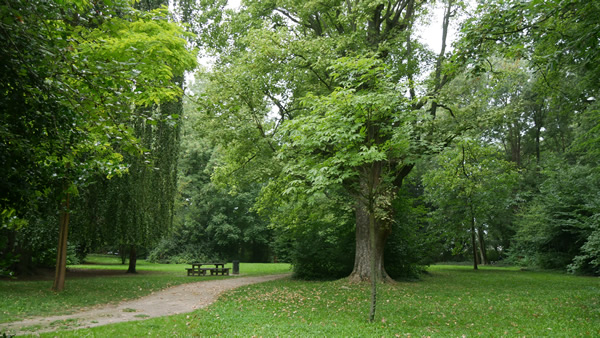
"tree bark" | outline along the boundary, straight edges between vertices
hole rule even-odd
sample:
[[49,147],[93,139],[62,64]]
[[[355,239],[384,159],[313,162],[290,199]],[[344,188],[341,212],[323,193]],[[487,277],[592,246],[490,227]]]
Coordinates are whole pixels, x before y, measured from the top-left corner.
[[472,215],[471,218],[471,239],[473,258],[473,266],[474,270],[478,270],[478,265],[477,260],[478,262],[477,249],[476,241],[475,228],[475,219]]
[[481,257],[481,263],[484,265],[489,265],[489,261],[487,255],[486,246],[483,229],[480,226],[477,230],[478,239],[480,255]]
[[[437,58],[436,62],[434,84],[434,92],[436,96],[443,86],[441,75],[442,75],[442,65],[445,58],[447,38],[450,23],[450,19],[452,11],[452,1],[448,1],[445,9],[444,10],[444,14],[442,26],[442,42],[440,52]],[[435,118],[438,105],[438,101],[433,100],[431,105],[431,109],[430,111],[433,118]]]
[[121,259],[121,264],[124,266],[127,260],[127,254],[126,245],[123,244],[119,246],[119,255]]
[[[353,271],[348,278],[352,282],[360,282],[376,280],[386,282],[391,280],[384,267],[384,248],[391,231],[390,227],[387,227],[379,220],[374,216],[376,191],[379,187],[381,172],[381,168],[380,164],[374,164],[364,169],[360,179],[361,193],[357,196],[357,200],[355,208],[356,222],[356,242],[355,261]],[[374,246],[372,245],[371,236],[373,235]],[[369,231],[372,227],[374,231]]]
[[128,273],[137,273],[136,270],[137,255],[136,251],[136,247],[135,245],[131,245],[130,247],[129,258],[129,266],[127,272]]
[[56,265],[55,277],[52,290],[59,292],[64,290],[66,271],[67,243],[68,237],[69,215],[69,194],[67,193],[62,203],[59,218],[59,236]]
[[511,156],[511,160],[516,163],[518,167],[521,167],[521,138],[519,126],[515,122],[510,126],[509,135],[510,140],[509,140]]
[[[362,282],[371,280],[371,259],[370,230],[369,215],[366,207],[357,202],[356,213],[356,242],[355,261],[353,270],[349,277],[351,282]],[[375,271],[378,280],[383,281],[392,281],[384,267],[384,246],[390,234],[389,230],[381,228],[380,222],[375,221],[374,227],[375,229]]]

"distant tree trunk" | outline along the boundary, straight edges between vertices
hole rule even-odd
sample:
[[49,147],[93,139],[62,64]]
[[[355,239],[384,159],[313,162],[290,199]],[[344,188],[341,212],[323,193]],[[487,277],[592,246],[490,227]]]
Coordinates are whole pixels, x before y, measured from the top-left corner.
[[541,132],[541,126],[536,126],[535,137],[535,146],[536,160],[536,164],[539,166],[541,158],[540,148]]
[[[442,79],[442,65],[446,55],[447,37],[450,23],[450,19],[452,15],[453,1],[449,0],[444,11],[444,15],[442,25],[442,42],[440,52],[437,58],[436,62],[434,84],[434,91],[437,95],[443,86]],[[437,100],[433,100],[431,105],[431,109],[430,111],[433,118],[435,118],[438,105]]]
[[481,263],[484,265],[489,265],[489,261],[487,255],[484,233],[483,229],[480,226],[477,230],[478,238],[479,248],[481,259]]
[[124,244],[119,246],[119,254],[121,259],[121,263],[123,266],[126,262],[127,258],[127,253],[126,244],[125,246]]
[[509,135],[510,152],[511,156],[511,161],[515,163],[519,168],[521,165],[521,131],[518,125],[515,123],[510,126]]
[[128,273],[136,273],[136,266],[137,258],[136,247],[135,245],[131,245],[130,247],[129,258],[129,266],[127,272]]
[[[64,290],[66,271],[67,242],[68,236],[69,216],[69,194],[67,193],[61,205],[61,208],[59,216],[59,236],[56,265],[55,277],[52,290],[59,292]],[[64,188],[65,193],[68,188]]]
[[541,132],[544,124],[546,113],[544,104],[540,103],[535,105],[533,109],[533,116],[535,135],[535,146],[536,164],[539,166],[541,159],[540,145],[541,141]]
[[471,206],[470,208],[471,212],[470,216],[471,220],[471,242],[473,258],[473,266],[474,270],[478,270],[478,266],[477,260],[478,262],[477,247],[475,229],[475,218],[473,215],[473,207]]

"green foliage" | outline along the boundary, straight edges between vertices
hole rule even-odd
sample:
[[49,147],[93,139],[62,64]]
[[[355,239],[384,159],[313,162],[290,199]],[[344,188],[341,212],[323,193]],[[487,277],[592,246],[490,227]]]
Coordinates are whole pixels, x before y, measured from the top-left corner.
[[349,275],[352,271],[354,260],[354,246],[355,236],[350,227],[346,226],[343,230],[330,227],[325,228],[320,224],[316,224],[311,226],[307,225],[306,229],[290,238],[285,235],[281,236],[278,240],[290,240],[292,246],[288,251],[288,255],[290,256],[295,278],[310,280],[321,280],[338,279]]
[[182,123],[183,132],[182,143],[183,150],[179,158],[179,178],[173,232],[162,239],[158,246],[153,249],[149,257],[150,261],[178,263],[213,260],[237,260],[249,262],[271,262],[270,244],[272,236],[271,232],[267,227],[267,222],[252,209],[260,189],[258,185],[244,185],[232,192],[211,181],[211,177],[222,162],[223,153],[221,149],[210,144],[196,128],[201,119],[198,113],[191,110],[196,106],[187,101],[186,108],[188,113]]
[[406,181],[397,199],[393,203],[397,217],[392,226],[392,232],[387,242],[384,254],[385,258],[386,270],[390,276],[396,280],[410,278],[420,278],[428,265],[436,262],[439,244],[438,234],[435,229],[429,226],[428,217],[428,209],[423,202],[422,193],[419,189],[418,179],[412,178]]
[[[268,215],[283,239],[275,244],[277,250],[287,248],[293,238],[304,238],[299,227],[306,227],[308,232],[327,235],[315,235],[322,251],[321,239],[340,238],[340,246],[344,248],[345,222],[354,209],[372,215],[376,214],[382,238],[390,231],[391,203],[399,186],[414,164],[423,154],[438,151],[445,135],[437,129],[430,114],[420,111],[429,97],[417,102],[415,80],[422,64],[431,61],[429,53],[411,36],[415,19],[423,12],[423,2],[408,1],[388,6],[381,2],[328,1],[324,2],[246,1],[238,12],[220,12],[223,2],[201,3],[204,13],[217,13],[214,28],[200,36],[216,60],[211,70],[202,75],[207,88],[199,95],[203,129],[210,139],[222,147],[223,157],[213,176],[216,182],[228,184],[234,192],[244,185],[260,182],[264,187],[258,209]],[[329,216],[329,203],[343,200],[338,224],[315,216]],[[207,25],[209,15],[201,15],[198,25]],[[373,183],[367,192],[367,178],[372,172]],[[311,250],[302,248],[304,257],[311,257]],[[317,231],[316,226],[333,227],[331,233],[324,228]],[[367,235],[356,236],[359,241],[369,240]],[[328,198],[323,207],[314,203]]]
[[[48,223],[55,210],[67,194],[75,196],[99,176],[110,177],[121,175],[130,169],[131,158],[125,159],[123,154],[134,157],[143,152],[145,146],[128,122],[137,118],[133,106],[169,102],[182,95],[181,87],[170,81],[195,66],[195,54],[187,49],[184,30],[176,24],[169,21],[166,8],[147,12],[135,11],[127,1],[79,1],[75,7],[71,2],[54,1],[36,2],[18,0],[1,6],[2,18],[2,59],[6,61],[2,75],[2,106],[0,132],[1,141],[0,158],[6,165],[2,166],[0,174],[7,179],[2,181],[0,204],[2,226],[16,227],[28,223]],[[144,120],[152,121],[151,116],[143,116]],[[49,207],[45,201],[53,201]],[[30,245],[24,241],[20,245]]]
[[576,137],[570,149],[570,153],[576,155],[582,164],[587,164],[591,166],[595,165],[600,157],[600,101],[594,98],[594,101],[589,103],[583,113],[577,129]]
[[[590,45],[593,33],[591,25],[600,7],[585,1],[498,1],[480,3],[476,14],[463,26],[458,55],[471,65],[471,78],[479,82],[483,78],[487,83],[480,87],[489,99],[483,110],[492,118],[483,133],[488,142],[503,143],[508,157],[522,169],[519,190],[514,199],[519,218],[506,229],[513,228],[517,235],[509,241],[512,261],[520,264],[585,273],[597,273],[597,247],[595,243],[596,219],[595,173],[590,168],[597,166],[597,81],[589,79],[597,75],[597,44]],[[507,61],[497,60],[497,55],[502,56]]]
[[[58,233],[55,228],[58,220],[54,206],[47,203],[40,203],[39,207],[40,209],[32,211],[24,216],[28,221],[28,225],[17,229],[5,228],[1,230],[0,251],[0,267],[3,275],[9,275],[13,276],[24,275],[36,275],[36,268],[54,268],[56,264],[57,251],[56,244],[58,240]],[[79,262],[81,257],[77,255],[76,245],[72,242],[69,242],[67,248],[67,261],[71,264],[75,264]]]
[[275,235],[274,252],[280,261],[286,259],[292,264],[295,276],[302,279],[334,279],[346,276],[352,271],[354,259],[354,244],[355,238],[353,213],[350,199],[344,196],[342,191],[338,189],[329,189],[309,195],[291,194],[281,194],[280,189],[286,189],[285,185],[272,184],[264,190],[258,205],[261,214],[269,217]]
[[[177,213],[173,232],[164,238],[152,251],[149,257],[150,261],[177,263],[212,260],[239,260],[249,262],[266,262],[271,260],[269,246],[271,239],[271,232],[266,226],[266,222],[255,213],[251,209],[257,194],[257,190],[241,191],[233,197],[225,190],[216,186],[209,181],[202,185],[194,186],[186,185],[190,189],[182,196],[184,199]],[[188,176],[183,179],[192,178]]]
[[[353,270],[355,245],[354,213],[352,209],[352,200],[344,195],[344,190],[328,189],[323,193],[314,193],[309,196],[279,195],[272,186],[263,193],[259,206],[268,205],[261,212],[269,216],[272,222],[271,226],[275,229],[275,254],[279,257],[288,257],[294,268],[294,276],[303,279],[328,279],[345,277]],[[428,230],[423,226],[426,209],[406,190],[402,190],[401,195],[393,204],[397,218],[392,224],[391,234],[385,249],[385,259],[386,269],[392,278],[418,277],[424,266],[431,263],[431,253],[434,243]],[[264,201],[270,196],[272,200]]]
[[[120,163],[122,159],[115,146],[128,151],[139,150],[137,142],[130,129],[120,123],[131,113],[131,105],[172,100],[181,93],[181,88],[167,84],[169,78],[195,66],[194,55],[185,49],[184,33],[178,26],[167,21],[164,10],[146,13],[123,9],[120,2],[109,8],[99,4],[106,16],[93,16],[88,9],[93,5],[86,2],[79,8],[61,11],[61,7],[36,3],[24,2],[18,6],[3,6],[2,9],[10,12],[7,17],[27,19],[22,25],[18,20],[7,22],[3,41],[7,55],[6,87],[3,106],[16,108],[3,111],[2,139],[14,141],[2,148],[5,162],[19,164],[6,173],[10,186],[2,190],[15,194],[21,191],[29,196],[47,194],[46,188],[52,187],[52,182],[79,176],[85,180],[90,172],[100,170],[109,176],[126,170]],[[18,195],[2,197],[3,202],[17,199]],[[23,181],[17,177],[27,173],[28,178]],[[70,21],[79,15],[82,22]],[[83,182],[72,182],[80,186]]]
[[[426,198],[434,207],[432,215],[434,223],[445,235],[448,242],[463,243],[467,234],[473,231],[482,231],[488,234],[495,233],[494,227],[500,227],[505,216],[511,210],[513,198],[512,193],[517,181],[517,174],[512,164],[503,159],[503,155],[496,147],[483,145],[474,140],[465,139],[456,146],[437,156],[435,167],[423,176]],[[460,244],[457,249],[461,249]]]
[[599,177],[597,171],[586,166],[568,166],[558,159],[548,169],[543,172],[545,179],[539,187],[540,191],[527,206],[520,215],[518,222],[520,227],[516,238],[517,246],[511,254],[514,260],[519,263],[530,263],[539,267],[565,270],[568,266],[571,271],[598,274],[598,248],[597,237],[598,227],[597,216],[599,212],[598,191]]
[[10,247],[11,243],[11,236],[14,236],[14,231],[3,227],[0,231],[0,277],[11,277],[15,274],[14,269],[16,265],[19,261],[20,255],[12,251]]
[[569,271],[576,273],[600,275],[600,228],[598,225],[597,214],[594,218],[593,223],[594,228],[592,232],[581,247],[581,254],[574,257],[573,262],[567,266]]
[[[141,12],[135,21],[128,17],[111,20],[105,31],[92,31],[91,35],[109,35],[99,44],[95,38],[86,48],[101,61],[115,53],[119,55],[110,58],[117,64],[112,68],[133,65],[126,70],[130,73],[126,79],[134,86],[136,96],[128,101],[129,115],[119,117],[119,128],[127,130],[128,135],[136,140],[137,151],[132,153],[125,147],[116,142],[117,150],[127,153],[123,160],[127,163],[127,175],[105,179],[100,177],[96,179],[96,184],[86,196],[91,201],[84,201],[79,226],[80,239],[88,247],[97,249],[108,244],[123,246],[136,246],[149,247],[160,239],[172,226],[177,176],[177,160],[179,151],[182,84],[184,71],[192,69],[195,65],[194,54],[187,50],[185,38],[192,37],[183,32],[182,28],[168,21],[168,13],[165,6],[148,12]],[[102,194],[104,199],[97,206],[98,197],[94,194]],[[96,241],[99,231],[103,234],[101,241]],[[158,7],[147,3],[148,10]],[[114,78],[107,78],[107,83],[113,83]],[[131,60],[138,60],[132,65]]]
[[[287,193],[291,193],[300,182],[294,178],[301,177],[308,181],[309,192],[321,190],[333,184],[356,183],[361,167],[388,161],[394,164],[397,159],[407,156],[409,149],[409,128],[407,124],[413,117],[406,99],[398,95],[398,88],[392,83],[389,71],[378,58],[340,58],[332,68],[332,76],[340,82],[340,86],[327,96],[317,96],[310,94],[304,97],[304,102],[312,111],[285,124],[284,129],[289,135],[289,140],[280,151],[280,155],[287,163],[283,170],[289,181]],[[359,188],[355,185],[350,190]]]

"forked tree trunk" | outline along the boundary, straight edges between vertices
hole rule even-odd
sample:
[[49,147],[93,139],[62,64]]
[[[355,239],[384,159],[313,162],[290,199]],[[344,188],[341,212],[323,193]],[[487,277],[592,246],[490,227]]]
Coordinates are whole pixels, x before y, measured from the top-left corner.
[[127,272],[128,273],[136,273],[136,268],[137,256],[135,244],[130,246],[129,257],[129,266]]
[[67,243],[68,238],[69,216],[69,194],[67,193],[62,203],[59,218],[59,236],[56,265],[55,277],[52,290],[59,292],[64,290],[66,271]]

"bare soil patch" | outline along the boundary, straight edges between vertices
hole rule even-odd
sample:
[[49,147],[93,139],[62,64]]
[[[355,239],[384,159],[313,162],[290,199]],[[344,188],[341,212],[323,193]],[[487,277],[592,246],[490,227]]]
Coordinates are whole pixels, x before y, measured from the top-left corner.
[[115,305],[102,305],[84,309],[74,314],[46,317],[37,317],[15,322],[0,324],[0,331],[9,334],[31,334],[54,331],[60,328],[86,328],[114,323],[152,318],[190,312],[207,306],[215,302],[222,292],[246,285],[269,281],[287,277],[289,274],[275,275],[252,277],[238,277],[196,282],[176,286],[156,292],[138,299],[125,301]]

